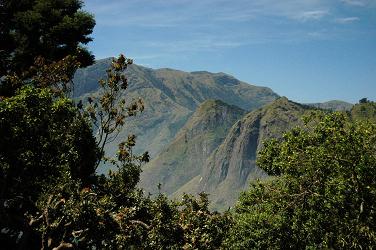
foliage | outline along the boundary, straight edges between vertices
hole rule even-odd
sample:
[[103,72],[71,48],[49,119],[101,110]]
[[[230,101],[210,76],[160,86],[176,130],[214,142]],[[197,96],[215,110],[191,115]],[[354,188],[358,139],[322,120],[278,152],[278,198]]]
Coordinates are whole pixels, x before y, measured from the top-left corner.
[[307,119],[305,128],[295,129],[284,135],[282,141],[272,140],[265,144],[265,148],[259,154],[258,165],[269,174],[277,176],[267,181],[252,184],[250,190],[242,194],[234,211],[235,223],[227,240],[225,246],[236,249],[250,249],[255,248],[284,249],[288,248],[301,249],[331,248],[340,249],[367,249],[376,244],[375,210],[376,196],[376,125],[367,121],[350,123],[343,114],[335,113],[317,119],[318,123],[312,127],[312,119]]
[[350,113],[352,119],[355,120],[369,120],[373,122],[376,122],[376,103],[371,101],[366,100],[368,101],[366,102],[360,102],[359,104],[355,104],[351,110]]
[[[113,61],[112,66],[107,72],[107,79],[100,81],[102,91],[100,96],[91,97],[76,104],[64,96],[64,78],[69,72],[70,59],[50,65],[42,65],[38,69],[39,73],[29,80],[33,84],[25,84],[24,80],[16,75],[11,80],[15,83],[20,82],[21,87],[15,95],[0,101],[0,172],[1,195],[0,222],[2,247],[13,249],[173,249],[218,248],[231,222],[228,216],[208,211],[208,198],[204,195],[198,200],[186,195],[184,202],[169,201],[166,196],[160,195],[154,199],[144,195],[142,190],[136,188],[141,170],[141,165],[149,160],[148,154],[134,155],[133,151],[136,141],[135,135],[129,135],[126,141],[120,143],[116,159],[106,157],[103,146],[115,137],[127,117],[132,116],[143,110],[142,100],[127,102],[121,99],[128,84],[123,72],[132,61],[121,56]],[[116,166],[118,170],[110,172],[107,176],[97,175],[95,171],[102,158]],[[93,129],[97,132],[97,137],[93,136]]]
[[[71,93],[73,86],[73,76],[80,64],[75,56],[68,56],[57,62],[48,63],[41,57],[36,58],[34,65],[29,68],[29,70],[24,72],[20,75],[13,73],[9,75],[4,76],[2,84],[3,89],[8,88],[15,91],[25,85],[25,84],[32,85],[39,88],[49,88],[53,92],[54,96],[66,97]],[[10,96],[17,93],[7,92],[3,92],[4,95],[10,94]],[[0,93],[1,91],[1,85],[0,87]]]
[[[125,142],[120,143],[117,157],[113,159],[106,156],[104,149],[106,144],[114,140],[128,118],[144,110],[142,99],[123,100],[129,82],[123,73],[133,61],[122,56],[113,60],[105,78],[99,82],[101,89],[97,95],[75,103],[66,97],[73,87],[72,78],[78,67],[89,65],[93,62],[93,56],[82,46],[92,40],[88,36],[92,31],[95,23],[91,15],[81,10],[82,0],[5,0],[0,3],[0,192],[0,239],[2,248],[9,249],[176,249],[208,248],[213,249],[219,246],[226,231],[228,216],[210,212],[206,195],[199,200],[189,197],[181,203],[171,201],[162,195],[152,199],[136,188],[143,163],[149,161],[149,154],[133,155],[136,138],[130,134]],[[109,162],[117,167],[116,171],[110,172],[107,176],[95,174],[101,160]]]
[[48,89],[37,89],[32,86],[24,86],[15,97],[8,98],[0,102],[0,198],[4,203],[4,210],[0,213],[2,228],[7,228],[11,231],[23,231],[24,225],[23,213],[35,211],[35,203],[41,195],[68,178],[79,180],[83,183],[88,183],[91,176],[94,172],[94,164],[98,161],[99,155],[92,132],[86,121],[78,114],[77,109],[69,99],[65,98],[54,99],[52,92]]
[[[37,57],[43,58],[47,64],[59,61],[69,55],[76,57],[81,66],[86,66],[94,63],[94,57],[82,45],[86,44],[92,40],[89,36],[92,32],[95,22],[92,15],[81,10],[83,2],[79,0],[25,0],[21,1],[15,0],[3,0],[0,5],[0,77],[14,73],[21,75],[29,76],[32,72],[26,72],[34,63]],[[14,94],[14,89],[5,82],[1,84],[0,95],[5,95]]]
[[[82,109],[82,114],[85,117],[90,120],[94,130],[96,130],[97,145],[100,149],[101,154],[104,156],[104,149],[105,145],[114,141],[124,125],[125,119],[144,111],[144,105],[141,98],[135,101],[128,102],[124,97],[126,91],[128,87],[128,81],[123,72],[134,62],[120,54],[119,58],[113,60],[110,68],[106,71],[107,75],[106,80],[102,79],[99,81],[100,89],[98,96],[89,96],[87,99],[87,106],[84,110],[82,107],[82,99],[77,106]],[[121,143],[119,146],[119,153],[118,160],[121,161],[128,158],[131,163],[133,159],[129,159],[130,154],[129,150],[135,145],[135,135],[129,135],[126,143]],[[104,160],[109,161],[116,166],[116,161],[109,159],[105,157]],[[146,152],[143,157],[148,161],[148,155]]]
[[184,231],[184,237],[186,244],[182,247],[185,249],[218,249],[232,224],[232,219],[228,213],[221,214],[217,212],[212,212],[208,210],[209,203],[208,196],[200,192],[198,200],[189,195],[184,195],[183,199],[180,205],[183,207],[180,213],[180,223]]
[[363,98],[359,100],[359,104],[362,104],[367,103],[370,101],[366,98]]
[[16,195],[30,196],[33,201],[42,190],[57,183],[68,174],[85,182],[90,175],[94,173],[93,166],[98,159],[98,151],[90,128],[86,122],[79,114],[72,101],[66,98],[54,99],[51,89],[38,89],[32,86],[24,86],[17,95],[0,102],[0,162],[2,174],[0,177],[1,181],[1,197]]

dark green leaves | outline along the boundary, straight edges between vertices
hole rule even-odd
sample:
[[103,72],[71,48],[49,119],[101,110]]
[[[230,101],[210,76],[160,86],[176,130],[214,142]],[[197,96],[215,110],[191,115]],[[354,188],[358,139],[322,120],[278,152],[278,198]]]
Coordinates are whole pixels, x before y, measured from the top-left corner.
[[[350,249],[349,248],[365,249],[376,244],[376,229],[375,225],[376,199],[376,125],[367,121],[359,122],[351,122],[344,114],[334,113],[316,120],[307,127],[293,130],[285,135],[281,141],[271,141],[265,144],[265,148],[259,154],[258,165],[272,175],[278,176],[269,180],[252,185],[250,190],[242,195],[235,210],[236,223],[227,244],[244,248],[296,248],[300,249],[321,248]],[[305,124],[310,124],[308,119]]]

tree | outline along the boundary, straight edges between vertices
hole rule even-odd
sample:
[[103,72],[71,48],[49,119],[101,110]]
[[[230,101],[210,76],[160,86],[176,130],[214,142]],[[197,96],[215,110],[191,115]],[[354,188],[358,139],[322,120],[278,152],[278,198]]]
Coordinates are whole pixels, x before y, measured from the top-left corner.
[[363,98],[359,100],[359,104],[369,103],[367,102],[369,102],[367,98]]
[[[7,212],[1,213],[1,226],[12,231],[24,231],[24,224],[23,213],[35,211],[35,205],[40,196],[70,178],[81,183],[88,183],[90,177],[94,172],[94,167],[100,156],[91,129],[88,125],[87,121],[80,116],[77,109],[72,101],[66,98],[55,99],[50,89],[38,89],[30,85],[22,87],[15,96],[4,100],[0,102],[0,199],[7,204],[4,208]],[[9,218],[9,211],[12,215]]]
[[236,222],[226,243],[229,248],[254,249],[285,249],[289,248],[298,249],[314,249],[318,248],[331,249],[369,249],[376,244],[376,225],[375,221],[376,211],[376,124],[367,121],[351,122],[342,114],[336,113],[320,118],[318,123],[312,127],[307,124],[306,128],[295,129],[284,135],[282,141],[273,140],[266,143],[265,148],[259,153],[258,166],[274,177],[269,180],[251,184],[250,190],[242,194],[234,212]]
[[[31,72],[27,72],[34,63],[37,57],[43,58],[47,64],[58,61],[69,55],[76,57],[81,67],[89,65],[94,62],[94,56],[83,46],[92,40],[89,36],[92,32],[95,22],[92,15],[86,12],[81,10],[83,3],[79,0],[2,0],[0,6],[0,77],[14,73],[28,77]],[[9,95],[13,87],[2,81],[0,95]]]

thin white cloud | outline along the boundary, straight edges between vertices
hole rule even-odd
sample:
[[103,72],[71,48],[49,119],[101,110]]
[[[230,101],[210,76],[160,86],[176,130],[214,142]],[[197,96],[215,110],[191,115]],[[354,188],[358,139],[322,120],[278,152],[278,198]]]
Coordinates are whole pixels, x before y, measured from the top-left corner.
[[98,25],[112,26],[122,26],[126,25],[131,26],[170,27],[197,21],[204,19],[210,22],[224,21],[229,22],[242,22],[251,20],[261,16],[282,17],[294,20],[301,20],[305,21],[312,20],[318,20],[327,14],[329,5],[327,0],[286,0],[282,1],[278,0],[260,0],[256,1],[242,0],[236,0],[232,1],[224,0],[202,0],[198,1],[176,0],[129,0],[125,1],[117,0],[110,0],[106,1],[100,0],[91,0],[86,2],[86,6],[88,10],[95,13],[98,21]]
[[360,20],[360,18],[358,17],[345,17],[343,18],[336,18],[334,21],[339,24],[348,24],[356,22]]
[[[96,15],[98,30],[105,30],[111,32],[111,28],[117,30],[116,36],[122,37],[122,33],[126,33],[128,42],[161,54],[161,58],[167,52],[187,52],[218,51],[226,49],[233,49],[252,44],[261,44],[273,42],[284,43],[293,43],[310,40],[321,39],[331,39],[341,32],[346,26],[340,28],[334,23],[347,24],[358,21],[359,17],[342,17],[337,9],[338,5],[358,5],[367,4],[374,0],[235,0],[231,1],[225,0],[108,0],[86,0],[86,9]],[[143,60],[159,59],[159,56],[149,55],[136,59]],[[327,29],[322,31],[323,26]]]
[[350,6],[361,7],[369,7],[373,8],[376,7],[376,0],[341,0],[341,2],[345,4]]
[[325,10],[314,10],[312,11],[305,11],[298,14],[297,14],[296,18],[302,21],[320,20],[321,19],[329,14],[329,11]]
[[340,0],[346,4],[354,6],[365,6],[367,2],[368,1],[362,0]]

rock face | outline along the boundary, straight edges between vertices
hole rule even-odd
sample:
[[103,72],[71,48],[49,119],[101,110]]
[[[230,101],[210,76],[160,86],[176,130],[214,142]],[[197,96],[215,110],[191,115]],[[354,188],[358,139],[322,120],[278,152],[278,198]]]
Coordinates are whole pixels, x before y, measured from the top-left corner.
[[261,109],[249,113],[240,120],[235,123],[229,131],[225,139],[211,155],[207,160],[199,177],[195,178],[196,182],[190,185],[194,187],[193,192],[204,192],[209,193],[213,208],[221,210],[225,209],[233,205],[241,191],[247,189],[250,181],[259,178],[263,178],[267,175],[256,166],[256,160],[257,152],[261,149],[263,141],[268,139],[281,137],[284,132],[301,124],[300,117],[308,110],[307,106],[302,105],[288,101],[285,97],[279,99]]
[[[126,92],[126,99],[130,101],[139,97],[143,99],[145,103],[145,111],[141,114],[126,121],[126,125],[116,141],[108,145],[106,149],[109,154],[115,154],[118,143],[126,138],[128,134],[134,134],[138,137],[135,151],[140,153],[148,150],[153,159],[166,146],[170,143],[177,133],[184,125],[199,105],[206,100],[211,99],[217,99],[239,107],[248,111],[253,110],[273,101],[279,96],[268,88],[254,86],[240,81],[229,75],[222,73],[196,72],[191,73],[169,69],[161,69],[155,70],[132,64],[126,72],[130,83],[129,88]],[[75,96],[84,96],[90,93],[95,95],[98,89],[98,85],[97,81],[105,76],[105,71],[111,63],[111,59],[104,59],[89,67],[78,71],[74,79],[75,85]]]
[[210,155],[220,144],[233,124],[246,113],[245,111],[235,106],[227,104],[218,100],[208,100],[199,106],[196,111],[185,125],[179,132],[171,144],[154,159],[144,167],[141,177],[140,186],[149,192],[154,193],[158,192],[157,187],[160,182],[160,191],[171,195],[183,186],[188,185],[194,178],[202,173],[204,164],[206,160]]

